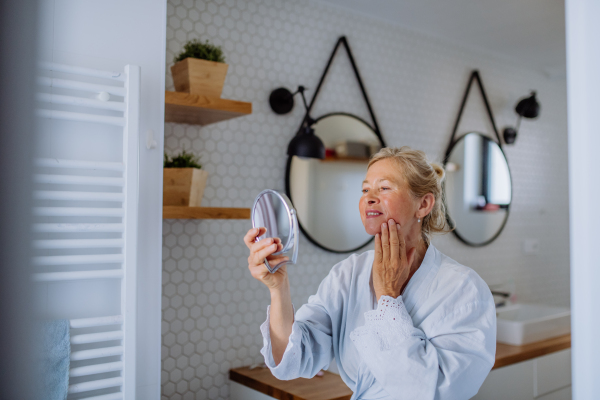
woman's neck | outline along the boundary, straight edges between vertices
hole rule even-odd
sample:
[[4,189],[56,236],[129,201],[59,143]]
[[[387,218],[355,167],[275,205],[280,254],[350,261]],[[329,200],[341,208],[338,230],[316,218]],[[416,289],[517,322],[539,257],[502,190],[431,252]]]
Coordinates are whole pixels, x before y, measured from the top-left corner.
[[428,246],[423,239],[421,235],[419,238],[414,240],[408,240],[406,243],[406,249],[409,250],[413,248],[416,248],[415,254],[410,269],[409,276],[406,282],[402,288],[400,293],[403,293],[404,289],[414,274],[418,270],[422,263],[428,248]]

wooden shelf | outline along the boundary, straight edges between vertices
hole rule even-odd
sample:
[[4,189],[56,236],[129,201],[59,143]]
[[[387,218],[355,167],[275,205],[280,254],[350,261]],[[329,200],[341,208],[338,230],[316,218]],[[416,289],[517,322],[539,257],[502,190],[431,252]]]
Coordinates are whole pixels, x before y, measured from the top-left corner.
[[163,219],[250,219],[250,208],[224,208],[202,207],[169,206],[163,206]]
[[368,163],[370,159],[371,158],[357,157],[340,157],[334,156],[336,157],[327,157],[324,159],[320,161],[323,162],[349,162]]
[[182,92],[165,91],[165,122],[172,122],[201,125],[205,125],[245,115],[252,114],[252,103],[210,97]]

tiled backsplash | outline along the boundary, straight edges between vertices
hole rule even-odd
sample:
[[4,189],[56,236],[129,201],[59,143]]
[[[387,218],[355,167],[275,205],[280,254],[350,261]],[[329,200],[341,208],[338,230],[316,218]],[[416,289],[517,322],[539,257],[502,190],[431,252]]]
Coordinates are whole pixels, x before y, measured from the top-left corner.
[[[338,36],[347,35],[385,140],[392,146],[406,145],[423,150],[434,160],[440,160],[445,150],[471,68],[479,69],[500,129],[515,122],[514,103],[535,88],[542,107],[538,121],[523,120],[516,144],[505,148],[513,180],[513,202],[507,225],[495,243],[477,249],[464,245],[451,234],[432,240],[441,251],[476,270],[489,284],[514,280],[519,301],[569,305],[569,272],[566,89],[565,80],[551,80],[533,68],[480,51],[474,51],[316,1],[239,0],[195,1],[168,0],[167,55],[167,90],[173,90],[169,67],[186,40],[194,38],[207,39],[223,47],[229,69],[222,97],[253,102],[253,115],[203,127],[166,123],[165,151],[192,150],[210,174],[202,206],[250,207],[257,193],[266,187],[283,191],[287,144],[300,124],[304,109],[298,100],[292,113],[279,117],[269,109],[268,97],[272,89],[282,86],[292,89],[305,84],[310,98]],[[162,399],[228,399],[228,369],[261,362],[259,325],[264,321],[269,292],[251,277],[247,269],[247,249],[241,240],[251,222],[216,220],[165,220],[163,238],[163,302]],[[353,113],[369,122],[370,118],[345,52],[339,51],[311,114],[316,117],[335,110]],[[299,264],[290,268],[293,301],[301,306],[334,264],[348,256],[324,252],[301,237]],[[478,90],[472,90],[458,134],[471,130],[492,133]],[[525,255],[522,248],[528,238],[540,241],[539,255]]]

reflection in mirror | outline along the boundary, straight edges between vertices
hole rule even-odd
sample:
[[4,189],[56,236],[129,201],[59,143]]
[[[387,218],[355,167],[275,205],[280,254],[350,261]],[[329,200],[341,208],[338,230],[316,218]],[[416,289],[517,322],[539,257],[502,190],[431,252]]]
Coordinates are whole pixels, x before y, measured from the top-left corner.
[[[281,243],[283,247],[282,251],[273,254],[278,255],[287,253],[291,251],[289,264],[295,264],[297,260],[298,244],[298,225],[295,211],[286,195],[272,190],[268,189],[261,192],[257,197],[254,204],[251,217],[253,228],[262,227],[266,227],[266,232],[264,235],[257,237],[256,241],[272,237],[281,239]],[[281,263],[272,266],[266,258],[265,263],[270,272],[274,272],[286,263]]]
[[365,176],[370,154],[379,150],[382,144],[379,138],[367,123],[354,116],[346,114],[330,114],[318,119],[313,126],[315,133],[323,142],[327,150],[328,155],[325,160],[313,159],[304,159],[294,156],[289,160],[287,176],[287,188],[298,214],[298,220],[303,231],[312,242],[325,249],[336,252],[347,252],[354,251],[368,243],[373,238],[365,232],[358,209],[362,185]]
[[473,132],[465,135],[454,144],[446,163],[446,171],[445,192],[448,214],[456,235],[467,244],[477,246],[487,244],[497,237],[506,223],[512,196],[511,177],[506,158],[498,144],[482,134]]
[[254,221],[257,226],[266,228],[266,232],[265,235],[259,237],[258,240],[270,237],[280,238],[282,243],[286,243],[288,239],[290,223],[284,204],[279,200],[276,194],[272,193],[266,193],[255,203],[254,216]]

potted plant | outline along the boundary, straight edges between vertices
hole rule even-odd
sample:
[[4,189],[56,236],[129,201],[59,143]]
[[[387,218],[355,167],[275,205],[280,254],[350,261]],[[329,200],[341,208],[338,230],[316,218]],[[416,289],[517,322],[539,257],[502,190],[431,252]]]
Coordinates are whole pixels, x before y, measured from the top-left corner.
[[207,171],[201,169],[198,157],[184,150],[179,154],[171,158],[165,152],[164,159],[163,182],[163,206],[179,206],[200,207],[204,189],[206,185],[208,176]]
[[176,91],[204,95],[204,96],[220,98],[225,80],[228,67],[225,61],[221,48],[211,44],[207,41],[203,43],[196,39],[187,42],[184,46],[184,50],[178,55],[174,59],[175,64],[171,68],[172,75]]

